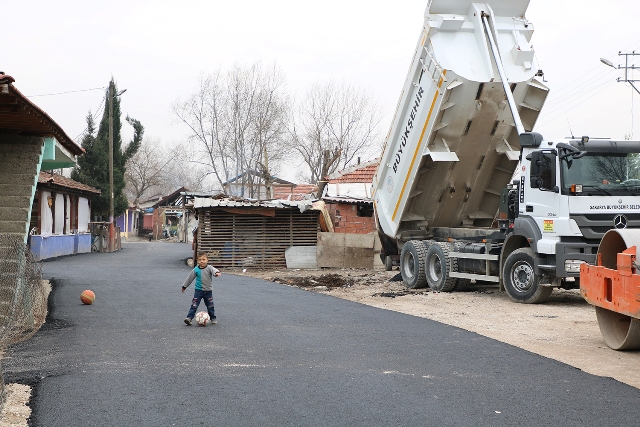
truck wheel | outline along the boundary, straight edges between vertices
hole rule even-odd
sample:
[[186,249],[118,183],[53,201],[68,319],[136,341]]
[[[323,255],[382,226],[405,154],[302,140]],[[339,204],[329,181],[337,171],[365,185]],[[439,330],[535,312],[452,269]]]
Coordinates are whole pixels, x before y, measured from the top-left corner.
[[450,292],[455,288],[458,279],[447,277],[453,262],[453,271],[457,271],[457,261],[448,257],[449,250],[447,243],[438,243],[431,244],[426,255],[426,277],[430,288],[435,291]]
[[390,255],[386,255],[384,261],[385,270],[387,271],[391,271],[393,267],[393,263],[392,259]]
[[505,289],[509,297],[516,302],[532,304],[544,302],[548,298],[552,291],[552,287],[542,286],[539,284],[540,276],[535,274],[534,254],[531,248],[520,248],[511,253],[506,259],[504,267],[503,280]]
[[422,241],[416,240],[413,240],[406,242],[402,248],[400,259],[400,271],[404,282],[406,286],[413,289],[425,287],[427,283],[425,275],[424,262],[426,255],[426,248]]

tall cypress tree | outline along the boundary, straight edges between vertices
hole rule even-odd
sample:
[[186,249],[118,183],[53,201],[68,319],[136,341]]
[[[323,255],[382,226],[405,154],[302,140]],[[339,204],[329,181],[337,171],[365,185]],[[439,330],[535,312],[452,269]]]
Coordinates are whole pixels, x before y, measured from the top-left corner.
[[[101,190],[101,195],[92,197],[92,214],[108,219],[110,207],[109,158],[109,92],[108,87],[105,96],[105,109],[96,134],[95,124],[90,113],[87,117],[87,130],[81,144],[86,152],[78,158],[77,166],[73,169],[71,177],[77,181],[92,186]],[[116,217],[125,212],[129,204],[123,192],[125,185],[125,165],[128,159],[136,153],[140,146],[144,132],[144,128],[138,120],[126,116],[126,121],[134,127],[134,136],[124,150],[122,146],[121,131],[122,125],[120,103],[117,87],[113,79],[109,83],[114,85],[113,110],[113,149],[114,213]]]

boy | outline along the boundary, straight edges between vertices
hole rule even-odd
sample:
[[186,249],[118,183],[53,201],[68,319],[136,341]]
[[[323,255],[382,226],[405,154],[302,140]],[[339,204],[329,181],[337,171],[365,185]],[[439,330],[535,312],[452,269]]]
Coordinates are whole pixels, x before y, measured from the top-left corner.
[[185,281],[182,287],[182,293],[195,280],[195,291],[191,306],[187,316],[184,321],[187,325],[191,325],[197,309],[201,300],[204,299],[210,319],[211,324],[216,324],[217,320],[215,315],[214,306],[212,295],[212,279],[221,275],[220,271],[212,266],[208,265],[208,255],[204,252],[198,252],[197,257],[197,266],[191,272]]

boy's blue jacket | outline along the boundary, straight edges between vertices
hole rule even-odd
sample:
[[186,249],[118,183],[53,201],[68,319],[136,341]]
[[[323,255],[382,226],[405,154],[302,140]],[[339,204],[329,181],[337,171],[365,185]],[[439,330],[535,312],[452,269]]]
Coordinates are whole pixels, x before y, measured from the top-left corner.
[[212,291],[212,285],[213,275],[220,271],[211,265],[207,265],[203,270],[198,265],[193,269],[185,281],[182,287],[186,288],[195,280],[195,290]]

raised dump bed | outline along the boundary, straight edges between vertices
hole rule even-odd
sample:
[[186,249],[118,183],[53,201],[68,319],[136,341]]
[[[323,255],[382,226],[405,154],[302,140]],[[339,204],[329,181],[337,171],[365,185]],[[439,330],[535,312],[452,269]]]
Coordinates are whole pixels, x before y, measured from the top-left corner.
[[484,12],[498,47],[506,75],[525,131],[531,131],[547,96],[548,89],[535,78],[539,71],[530,42],[534,27],[524,17],[529,0],[492,1],[488,4],[462,0],[432,0],[425,13],[425,20],[387,139],[382,159],[373,183],[376,214],[384,235],[402,240],[429,234],[425,230],[442,227],[489,228],[496,218],[502,190],[511,180],[518,163],[520,147],[519,137],[482,22]]

